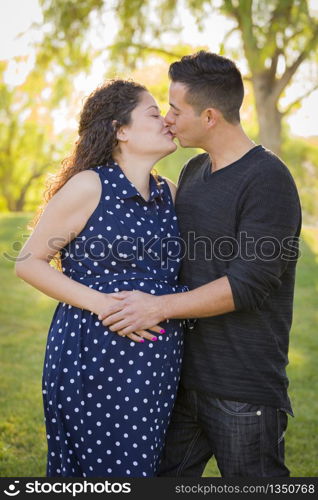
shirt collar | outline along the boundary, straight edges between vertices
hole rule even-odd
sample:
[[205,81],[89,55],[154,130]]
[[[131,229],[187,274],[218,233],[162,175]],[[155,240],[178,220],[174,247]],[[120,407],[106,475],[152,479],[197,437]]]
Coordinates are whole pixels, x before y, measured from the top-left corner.
[[[118,184],[116,184],[117,191],[116,196],[117,199],[126,199],[136,197],[143,198],[133,183],[131,183],[117,163],[113,161],[106,163],[105,166],[112,175],[113,179],[118,180]],[[157,181],[154,176],[150,173],[150,184],[149,182],[150,194],[149,199],[145,201],[150,202],[157,198],[162,200],[163,190],[162,185],[162,181],[160,180]]]

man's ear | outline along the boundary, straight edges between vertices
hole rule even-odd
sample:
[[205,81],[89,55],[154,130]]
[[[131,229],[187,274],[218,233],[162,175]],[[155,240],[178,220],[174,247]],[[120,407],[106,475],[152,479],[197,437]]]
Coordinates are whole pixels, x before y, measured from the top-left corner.
[[217,109],[213,108],[208,108],[203,111],[202,115],[205,126],[208,128],[214,127],[219,119],[220,115],[220,113]]

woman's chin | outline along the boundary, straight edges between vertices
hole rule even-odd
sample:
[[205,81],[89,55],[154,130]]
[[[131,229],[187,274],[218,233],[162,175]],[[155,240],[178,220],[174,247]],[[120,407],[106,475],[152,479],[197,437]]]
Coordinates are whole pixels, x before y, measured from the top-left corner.
[[169,155],[173,153],[177,150],[177,145],[173,143],[173,144],[169,149],[167,148],[163,154],[162,157],[168,156]]
[[170,149],[169,147],[169,152],[171,153],[177,150],[177,146],[178,147],[176,143],[175,142],[171,140]]
[[166,148],[164,148],[166,149],[159,154],[156,160],[156,162],[157,162],[161,160],[163,158],[170,155],[170,154],[174,153],[177,148],[177,147],[175,144],[174,147]]

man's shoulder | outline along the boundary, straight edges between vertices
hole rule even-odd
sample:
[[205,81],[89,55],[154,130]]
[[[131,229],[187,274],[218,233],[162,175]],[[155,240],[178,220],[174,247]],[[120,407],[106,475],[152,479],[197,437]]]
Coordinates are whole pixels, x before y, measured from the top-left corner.
[[209,156],[208,153],[201,153],[189,159],[184,165],[180,173],[178,183],[178,188],[183,183],[189,178],[193,179],[193,175],[195,175],[195,173],[200,171],[202,166],[204,165],[207,160]]
[[201,153],[193,157],[191,157],[185,165],[186,168],[193,169],[199,168],[209,160],[209,154],[206,152],[202,153]]
[[209,154],[207,153],[201,153],[189,159],[185,164],[182,169],[180,177],[185,177],[193,174],[199,170],[204,166],[209,159]]
[[292,200],[299,205],[299,196],[297,187],[294,179],[286,164],[276,154],[263,147],[257,150],[251,159],[248,166],[245,170],[244,180],[240,185],[240,195],[242,200],[249,198],[268,196],[272,199],[283,197],[286,199]]
[[294,184],[294,180],[292,174],[287,166],[282,159],[270,150],[263,147],[258,153],[257,157],[258,161],[257,160],[256,164],[258,168],[258,173],[261,179],[268,177],[275,181],[275,179],[282,179],[289,180]]

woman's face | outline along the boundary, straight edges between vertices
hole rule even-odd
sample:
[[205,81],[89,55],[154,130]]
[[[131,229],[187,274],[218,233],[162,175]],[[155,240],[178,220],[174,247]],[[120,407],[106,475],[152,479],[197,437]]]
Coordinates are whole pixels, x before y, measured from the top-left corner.
[[125,149],[126,153],[137,155],[148,156],[157,160],[175,151],[177,147],[173,140],[173,135],[170,131],[168,126],[166,125],[155,100],[146,90],[141,94],[139,103],[131,114],[131,121],[129,125],[121,127],[117,134],[120,144],[121,150]]

